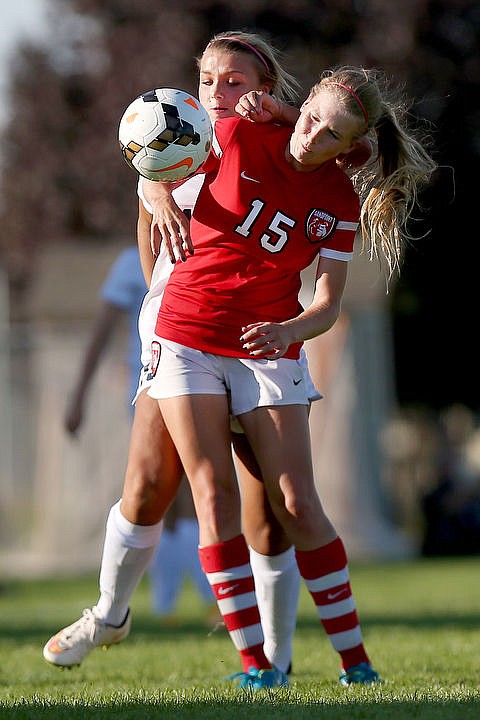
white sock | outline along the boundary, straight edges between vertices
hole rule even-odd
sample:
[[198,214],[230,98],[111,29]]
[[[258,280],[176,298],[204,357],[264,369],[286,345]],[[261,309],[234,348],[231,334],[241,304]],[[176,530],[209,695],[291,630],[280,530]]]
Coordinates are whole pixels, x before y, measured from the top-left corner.
[[130,522],[120,513],[120,501],[111,507],[107,521],[105,538],[100,573],[100,597],[96,607],[96,614],[109,624],[117,626],[121,625],[126,617],[132,596],[152,558],[160,538],[163,525],[162,521],[154,525],[142,526]]
[[265,639],[264,646],[264,652],[269,661],[284,672],[286,672],[292,660],[293,646],[293,640],[296,624],[300,586],[300,576],[295,557],[294,546],[277,556],[268,556],[259,554],[250,546],[250,560],[254,576],[257,600]]

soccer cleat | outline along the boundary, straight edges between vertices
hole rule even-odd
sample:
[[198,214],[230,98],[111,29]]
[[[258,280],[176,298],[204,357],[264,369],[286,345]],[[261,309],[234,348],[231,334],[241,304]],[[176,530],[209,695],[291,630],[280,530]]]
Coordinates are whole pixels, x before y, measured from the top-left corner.
[[60,667],[70,667],[81,664],[85,657],[96,647],[101,646],[106,648],[123,640],[128,636],[131,626],[131,615],[129,610],[123,624],[118,627],[106,624],[96,614],[95,606],[92,610],[88,609],[83,610],[82,617],[71,625],[66,627],[50,638],[43,649],[43,657],[47,662]]
[[349,670],[342,669],[339,679],[341,685],[345,687],[355,684],[360,684],[367,685],[381,682],[379,675],[368,663],[363,662],[359,664],[348,669]]
[[226,680],[232,680],[236,681],[239,687],[256,690],[268,688],[283,687],[289,687],[289,681],[287,675],[279,669],[274,666],[269,669],[258,669],[254,667],[250,667],[248,672],[239,672],[229,676]]

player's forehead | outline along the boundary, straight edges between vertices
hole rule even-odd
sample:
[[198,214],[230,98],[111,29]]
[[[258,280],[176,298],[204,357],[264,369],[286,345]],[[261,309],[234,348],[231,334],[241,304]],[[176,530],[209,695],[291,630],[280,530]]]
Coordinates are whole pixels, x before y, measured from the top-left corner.
[[345,107],[340,93],[334,88],[322,88],[309,96],[308,100],[303,105],[302,110],[319,118],[327,122],[331,127],[336,129],[344,135],[352,135],[358,132],[364,125],[357,116],[351,114]]
[[332,114],[336,114],[342,110],[341,104],[338,97],[338,93],[331,89],[319,88],[312,92],[311,92],[305,104],[308,107],[312,110],[321,109]]
[[250,57],[249,54],[239,51],[238,52],[212,48],[208,48],[202,56],[200,63],[200,76],[224,76],[233,75],[242,76],[250,78],[253,77],[260,82],[260,78],[254,56]]

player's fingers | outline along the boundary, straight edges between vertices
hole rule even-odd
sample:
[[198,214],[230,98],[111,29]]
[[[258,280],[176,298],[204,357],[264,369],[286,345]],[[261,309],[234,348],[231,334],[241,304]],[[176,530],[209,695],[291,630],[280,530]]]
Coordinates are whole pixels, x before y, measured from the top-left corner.
[[252,354],[260,352],[263,353],[272,350],[277,347],[278,343],[278,338],[274,338],[263,334],[259,336],[246,341],[243,345],[243,349],[247,350]]
[[154,221],[150,228],[150,245],[153,256],[158,257],[162,237],[158,226]]
[[172,264],[176,262],[175,245],[174,237],[172,236],[172,232],[167,228],[161,229],[157,226],[155,233],[158,234],[159,241],[155,243],[157,250],[157,254],[159,251],[160,245],[163,244],[167,251],[170,260]]
[[266,328],[265,323],[261,322],[251,324],[242,327],[242,334],[239,339],[242,341],[247,340],[254,337],[258,334],[260,328]]
[[255,91],[252,98],[254,111],[259,113],[262,111],[263,107],[263,93]]
[[189,223],[186,219],[182,218],[182,220],[179,224],[178,231],[181,241],[183,249],[187,249],[190,254],[194,254],[194,248],[193,243],[191,239],[190,232],[190,227]]
[[187,234],[184,238],[184,244],[190,254],[193,255],[194,253],[194,246],[189,233],[187,233]]
[[183,239],[177,232],[174,236],[173,241],[177,256],[184,262],[186,261],[186,254]]
[[269,360],[276,360],[284,356],[287,349],[277,348],[273,353],[265,355],[265,358]]
[[241,115],[246,118],[248,118],[253,114],[258,112],[262,110],[262,105],[259,93],[255,91],[251,91],[245,95],[240,98],[237,105],[235,109],[237,113]]

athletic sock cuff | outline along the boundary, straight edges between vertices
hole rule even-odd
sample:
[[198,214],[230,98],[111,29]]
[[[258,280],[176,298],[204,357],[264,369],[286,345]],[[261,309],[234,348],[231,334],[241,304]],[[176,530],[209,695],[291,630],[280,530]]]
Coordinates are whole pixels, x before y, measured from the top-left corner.
[[293,565],[296,565],[296,560],[294,547],[292,546],[282,553],[275,555],[264,555],[259,553],[250,546],[249,548],[250,552],[251,563],[257,568],[261,570],[278,571],[284,571]]
[[112,522],[116,529],[121,534],[125,547],[143,549],[152,547],[157,545],[160,539],[163,526],[162,520],[153,525],[144,526],[133,523],[127,520],[122,514],[120,508],[121,500],[112,506],[107,523]]
[[247,545],[243,535],[238,535],[230,540],[206,546],[199,547],[199,555],[202,567],[205,573],[210,573],[227,570],[236,567],[245,565],[249,563],[250,558]]

